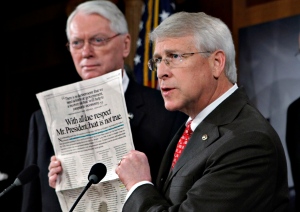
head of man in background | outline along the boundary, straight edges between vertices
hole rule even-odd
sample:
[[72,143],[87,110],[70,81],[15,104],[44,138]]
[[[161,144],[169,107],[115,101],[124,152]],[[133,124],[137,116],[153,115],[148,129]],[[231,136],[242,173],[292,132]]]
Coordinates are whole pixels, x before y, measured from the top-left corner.
[[76,8],[70,15],[67,21],[66,31],[68,40],[68,46],[76,69],[78,73],[83,80],[94,78],[118,69],[124,69],[124,59],[129,55],[131,39],[128,30],[127,23],[123,15],[119,9],[116,9],[117,6],[109,1],[92,1],[87,4],[83,3]]
[[[67,22],[67,32],[70,50],[78,73],[83,80],[90,79],[124,67],[124,59],[128,56],[130,48],[130,37],[127,31],[126,23],[123,14],[115,9],[102,6],[113,3],[106,1],[88,1],[79,5],[71,15]],[[133,80],[129,80],[125,72],[123,72],[123,87],[127,80],[128,87],[125,90],[125,99],[128,112],[131,114],[130,123],[133,141],[135,149],[144,153],[148,156],[149,165],[151,168],[151,177],[154,181],[157,176],[159,166],[163,155],[172,137],[188,116],[181,113],[167,111],[163,103],[163,98],[158,90],[139,85]],[[62,172],[60,161],[53,155],[49,167],[49,185],[55,189],[57,176]],[[98,9],[93,8],[98,6]]]

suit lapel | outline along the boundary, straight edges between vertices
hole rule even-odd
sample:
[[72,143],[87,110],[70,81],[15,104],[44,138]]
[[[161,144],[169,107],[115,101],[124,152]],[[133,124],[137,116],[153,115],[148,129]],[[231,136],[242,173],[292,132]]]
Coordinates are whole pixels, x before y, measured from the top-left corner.
[[190,160],[194,158],[195,158],[196,155],[200,153],[207,147],[219,138],[219,134],[218,127],[215,125],[208,123],[202,122],[195,130],[190,139],[181,156],[177,162],[173,170],[173,173],[175,173],[185,164]]
[[167,177],[164,184],[160,185],[164,193],[167,189],[169,184],[172,179],[176,174],[188,161],[192,160],[206,148],[214,142],[217,141],[220,136],[219,127],[221,125],[225,125],[232,122],[241,110],[249,100],[245,93],[243,88],[240,88],[225,100],[203,120],[195,130],[187,145],[181,155],[172,171],[169,172],[175,149],[178,141],[183,132],[185,126],[183,126],[173,139],[167,150],[161,166],[160,172]]
[[144,101],[142,96],[142,92],[139,91],[141,90],[138,86],[133,80],[134,79],[130,79],[129,84],[125,93],[125,99],[128,112],[130,121],[130,125],[134,127],[139,126],[139,125],[145,114],[144,110],[142,108],[144,104]]
[[[169,172],[166,180],[163,186],[163,192],[165,192],[171,180],[174,176],[188,161],[192,160],[199,154],[208,146],[218,139],[219,138],[219,134],[218,127],[212,124],[202,122],[195,130],[192,135],[187,145],[181,155],[172,171]],[[181,134],[177,136],[176,141],[174,140],[175,145],[174,143],[175,148],[172,150],[173,154],[168,158],[171,158],[171,163],[173,158],[173,157],[176,146]],[[169,166],[169,168],[171,164],[170,162]]]
[[158,175],[157,180],[157,186],[159,190],[161,190],[164,183],[168,177],[169,172],[172,162],[177,143],[181,136],[185,128],[185,127],[184,123],[179,129],[172,139],[166,151],[162,160]]

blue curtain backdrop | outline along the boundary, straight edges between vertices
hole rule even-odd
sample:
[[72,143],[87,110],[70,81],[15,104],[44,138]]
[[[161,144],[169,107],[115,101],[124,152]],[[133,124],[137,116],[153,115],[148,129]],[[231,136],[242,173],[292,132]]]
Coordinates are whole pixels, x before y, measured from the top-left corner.
[[[300,46],[300,16],[296,16],[274,21],[249,27],[240,30],[239,37],[239,84],[244,86],[251,100],[258,108],[264,117],[268,119],[279,135],[285,149],[287,155],[285,136],[286,132],[286,116],[288,106],[296,99],[300,97],[300,61],[296,54],[299,50]],[[293,186],[289,162],[289,157],[287,157],[289,180],[289,186]]]

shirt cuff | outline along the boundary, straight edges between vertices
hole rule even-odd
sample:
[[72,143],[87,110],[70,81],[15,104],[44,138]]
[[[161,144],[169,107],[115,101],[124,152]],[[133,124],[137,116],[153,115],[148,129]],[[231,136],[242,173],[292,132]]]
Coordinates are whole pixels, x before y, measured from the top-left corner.
[[133,185],[129,191],[128,192],[126,196],[125,201],[126,203],[127,200],[136,188],[140,186],[145,184],[149,184],[153,185],[154,184],[148,181],[142,181],[140,182],[139,182]]

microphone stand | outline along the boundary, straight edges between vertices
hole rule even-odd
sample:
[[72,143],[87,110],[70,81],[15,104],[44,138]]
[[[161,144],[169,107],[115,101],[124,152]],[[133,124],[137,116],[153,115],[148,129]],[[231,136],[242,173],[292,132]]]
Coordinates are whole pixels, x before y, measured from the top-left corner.
[[14,184],[12,184],[1,193],[0,192],[0,197],[1,197],[6,193],[15,187],[16,187],[16,184],[12,183]]
[[81,198],[87,190],[93,183],[93,180],[91,179],[86,186],[79,196],[76,200],[69,212],[72,212],[75,208]]

